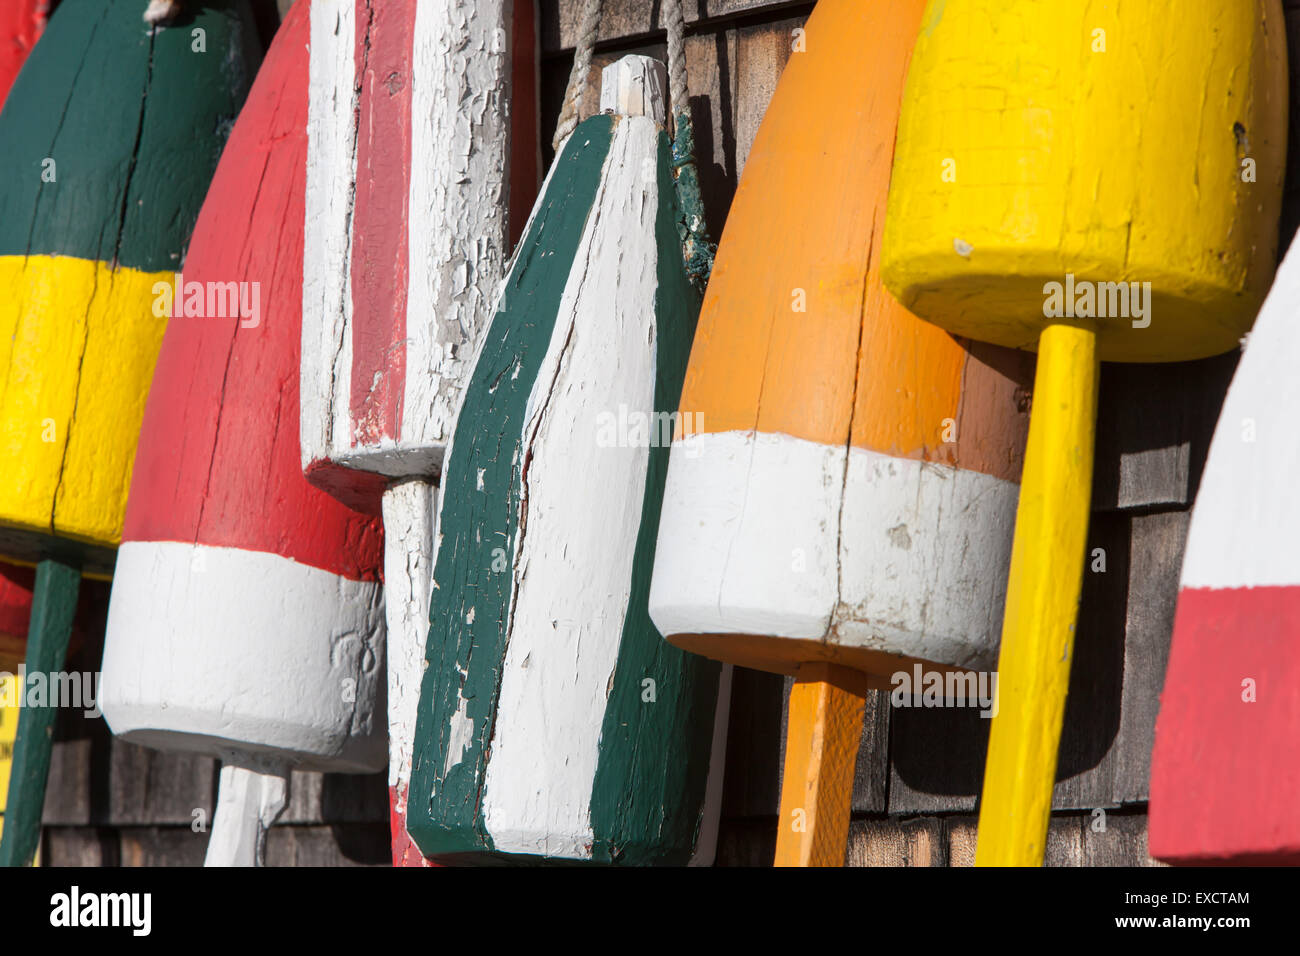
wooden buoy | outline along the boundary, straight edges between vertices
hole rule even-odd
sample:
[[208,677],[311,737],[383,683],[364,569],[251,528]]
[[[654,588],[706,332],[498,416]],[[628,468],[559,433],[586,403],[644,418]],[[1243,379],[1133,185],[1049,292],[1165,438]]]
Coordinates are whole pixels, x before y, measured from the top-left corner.
[[4,102],[6,96],[23,63],[39,38],[48,19],[51,5],[50,0],[7,0],[0,8],[0,107]]
[[1287,75],[1284,25],[1278,0],[1192,0],[1171,19],[1137,3],[1104,10],[1082,0],[931,0],[913,54],[899,128],[883,249],[884,283],[915,313],[956,334],[1039,352],[999,660],[1000,708],[992,726],[981,807],[977,864],[1040,864],[1043,856],[1082,577],[1093,465],[1098,361],[1177,361],[1231,350],[1258,310],[1273,272],[1286,140]]
[[[58,671],[64,661],[81,572],[106,577],[113,567],[146,392],[166,322],[155,313],[153,285],[177,270],[227,131],[246,93],[260,53],[247,0],[210,3],[193,15],[193,31],[150,30],[134,4],[63,0],[10,90],[0,118],[0,365],[7,369],[0,391],[0,555],[38,565],[26,664],[30,671]],[[24,864],[35,852],[54,708],[24,708],[19,728],[5,839],[0,844],[0,863]]]
[[[303,469],[314,483],[367,512],[382,513],[387,532],[386,573],[390,792],[395,863],[418,862],[403,823],[428,619],[437,476],[470,360],[501,278],[513,231],[517,236],[537,191],[538,165],[535,0],[426,3],[396,0],[359,19],[350,4],[317,3],[313,8],[301,393],[301,436]],[[518,217],[507,214],[522,200]]]
[[[155,747],[217,754],[223,760],[220,795],[207,857],[209,865],[260,864],[265,831],[283,806],[289,768],[374,773],[386,765],[383,670],[382,536],[377,518],[356,513],[308,483],[301,472],[297,425],[307,151],[309,4],[303,0],[288,12],[229,140],[195,229],[180,296],[175,300],[145,413],[107,627],[100,705],[113,732],[128,740]],[[242,308],[234,317],[196,310],[200,292],[235,288]]]
[[862,692],[901,671],[992,667],[995,658],[1027,417],[1023,395],[1033,364],[1010,350],[964,343],[908,314],[880,285],[878,252],[902,82],[925,0],[880,7],[843,0],[822,0],[805,26],[807,50],[791,56],[758,133],[719,246],[681,399],[682,428],[674,441],[650,598],[651,617],[671,643],[720,660],[799,676],[790,704],[777,863],[790,865],[843,864],[853,766],[861,733]]
[[1149,851],[1157,859],[1181,864],[1300,865],[1300,644],[1300,566],[1295,543],[1300,534],[1300,510],[1294,489],[1300,462],[1293,417],[1300,404],[1300,337],[1294,323],[1300,296],[1300,249],[1293,243],[1250,335],[1218,421],[1192,514],[1168,666],[1160,702],[1151,767]]
[[716,800],[722,723],[718,665],[665,645],[649,620],[646,603],[668,448],[649,434],[648,423],[676,408],[699,300],[685,272],[665,110],[663,65],[644,57],[626,57],[605,70],[602,107],[617,110],[585,120],[563,143],[515,256],[471,371],[443,473],[425,678],[420,693],[407,828],[425,855],[441,861],[477,862],[492,856],[633,864],[678,863],[711,858],[717,807],[706,813],[706,792]]

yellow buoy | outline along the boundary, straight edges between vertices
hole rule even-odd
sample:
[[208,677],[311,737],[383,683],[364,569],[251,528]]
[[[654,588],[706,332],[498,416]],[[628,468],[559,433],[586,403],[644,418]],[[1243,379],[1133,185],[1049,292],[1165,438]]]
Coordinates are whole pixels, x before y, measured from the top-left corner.
[[1040,352],[999,659],[1000,711],[993,722],[981,809],[977,864],[1039,864],[1043,855],[1081,583],[1091,485],[1099,360],[1140,362],[1189,360],[1231,350],[1250,326],[1273,275],[1286,139],[1287,69],[1284,27],[1279,0],[1184,0],[1174,13],[1155,4],[1100,4],[1074,0],[930,0],[911,63],[899,128],[882,254],[884,284],[913,312],[956,334]]

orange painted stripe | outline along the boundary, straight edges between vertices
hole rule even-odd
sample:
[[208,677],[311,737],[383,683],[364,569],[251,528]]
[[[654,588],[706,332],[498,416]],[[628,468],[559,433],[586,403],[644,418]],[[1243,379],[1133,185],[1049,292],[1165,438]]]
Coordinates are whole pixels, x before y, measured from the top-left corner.
[[[729,216],[705,300],[681,402],[681,411],[699,413],[699,431],[757,430],[838,445],[847,444],[904,457],[951,464],[1018,481],[1028,420],[1026,396],[1034,359],[984,347],[969,352],[959,340],[911,315],[881,286],[879,255],[897,122],[908,61],[926,3],[922,0],[869,5],[849,0],[821,0],[806,24],[807,52],[793,54],[759,132]],[[806,311],[797,311],[799,296],[806,298]]]
[[865,701],[856,693],[844,688],[844,682],[854,682],[856,675],[830,664],[814,663],[801,667],[789,697],[786,750],[775,865],[786,867],[840,867],[844,862],[850,818],[853,776],[862,732]]

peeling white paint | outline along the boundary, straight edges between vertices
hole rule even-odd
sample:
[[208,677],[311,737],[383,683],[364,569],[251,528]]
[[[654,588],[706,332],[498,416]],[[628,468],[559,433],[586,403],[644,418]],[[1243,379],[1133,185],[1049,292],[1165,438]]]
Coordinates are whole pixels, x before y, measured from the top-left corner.
[[355,8],[354,3],[311,3],[306,177],[303,276],[300,429],[302,466],[330,458],[331,438],[340,421],[348,422],[351,357],[352,298],[350,280],[350,245],[356,141]]
[[855,448],[846,449],[782,435],[735,431],[695,435],[689,449],[674,441],[649,601],[651,617],[663,634],[751,634],[829,642],[956,665],[992,666],[996,660],[1018,492],[1016,484],[972,471]]
[[398,812],[405,812],[406,791],[410,778],[414,735],[423,670],[431,591],[435,488],[428,482],[412,480],[395,484],[385,491],[382,504],[385,533],[385,557],[389,755],[389,786],[394,788]]
[[467,700],[461,695],[458,700],[457,708],[449,722],[447,755],[444,767],[444,776],[463,760],[464,752],[473,743],[474,720],[467,715]]
[[[395,477],[434,475],[441,465],[469,365],[462,359],[474,349],[503,273],[507,232],[510,107],[510,80],[509,11],[506,0],[481,0],[475,4],[421,3],[416,6],[411,69],[411,164],[407,227],[406,339],[386,354],[400,355],[404,369],[400,421],[387,423],[384,437],[359,443],[351,415],[351,382],[353,378],[351,268],[352,209],[357,163],[355,28],[353,7],[347,4],[313,4],[304,294],[301,436],[303,465],[325,461]],[[362,370],[377,381],[392,370]]]
[[597,412],[621,406],[652,412],[654,405],[655,359],[653,340],[657,247],[654,234],[658,181],[641,176],[644,157],[656,157],[659,128],[647,118],[621,118],[615,129],[601,187],[569,274],[549,349],[529,399],[523,441],[533,454],[524,491],[527,518],[514,568],[515,597],[483,799],[483,816],[496,848],[501,851],[585,858],[591,854],[590,796],[597,766],[608,679],[615,667],[629,598],[634,548],[644,495],[648,448],[604,448],[597,440]]

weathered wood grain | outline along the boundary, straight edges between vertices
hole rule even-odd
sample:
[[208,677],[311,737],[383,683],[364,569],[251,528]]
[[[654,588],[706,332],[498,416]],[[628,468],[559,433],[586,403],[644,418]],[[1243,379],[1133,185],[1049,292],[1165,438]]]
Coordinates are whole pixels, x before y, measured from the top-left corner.
[[[43,866],[137,867],[200,866],[203,862],[208,836],[185,827],[153,826],[124,826],[120,827],[52,827],[45,830],[41,861]],[[268,832],[266,854],[268,866],[382,866],[388,863],[388,831],[386,823],[364,823],[344,827],[322,826],[275,826]]]
[[776,817],[774,813],[770,818],[752,819],[724,818],[719,833],[717,851],[714,865],[720,867],[771,867],[775,856],[776,842]]
[[1113,748],[1112,804],[1145,802],[1149,795],[1149,778],[1155,726],[1171,643],[1179,578],[1183,561],[1189,515],[1186,511],[1133,516],[1132,525],[1122,708],[1120,727]]
[[899,818],[857,820],[851,823],[844,866],[853,867],[944,867],[949,865],[949,851],[945,819],[936,817]]
[[734,669],[730,707],[730,729],[727,745],[722,812],[723,819],[770,818],[773,841],[775,837],[775,821],[779,805],[784,753],[786,706],[794,678],[738,667]]
[[1114,510],[1173,509],[1189,507],[1194,498],[1220,407],[1241,353],[1236,351],[1195,362],[1156,364],[1104,364],[1102,368],[1092,506],[1094,511]]
[[[1094,514],[1089,533],[1088,555],[1079,615],[1079,633],[1067,700],[1053,802],[1055,809],[1113,805],[1111,768],[1103,763],[1120,727],[1120,690],[1123,678],[1125,626],[1124,610],[1129,587],[1128,516]],[[889,811],[894,814],[973,810],[981,787],[989,724],[974,708],[897,708],[891,715],[891,749],[892,774],[889,787]],[[1092,572],[1094,548],[1104,548],[1106,572]]]
[[[787,15],[800,10],[805,17],[814,5],[806,0],[684,0],[683,11],[688,33],[694,29],[711,29],[751,16],[763,17]],[[605,0],[598,35],[598,44],[644,37],[664,28],[662,0]],[[577,0],[541,0],[540,9],[544,28],[541,37],[543,53],[549,55],[572,49],[578,36],[582,4]]]
[[735,144],[735,176],[739,179],[783,70],[792,53],[794,29],[803,26],[805,17],[797,17],[772,23],[741,27],[735,31],[735,74],[741,81],[737,84],[732,121]]

